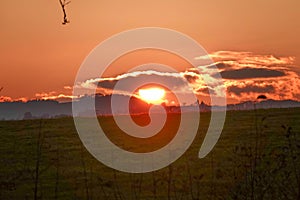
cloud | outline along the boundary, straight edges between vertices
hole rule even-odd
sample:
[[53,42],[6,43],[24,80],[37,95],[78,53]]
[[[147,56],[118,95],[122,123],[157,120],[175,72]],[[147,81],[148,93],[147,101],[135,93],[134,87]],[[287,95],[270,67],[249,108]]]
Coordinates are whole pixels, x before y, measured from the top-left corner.
[[150,70],[148,71],[138,71],[126,73],[115,77],[105,78],[101,78],[91,79],[81,83],[75,87],[89,88],[93,88],[97,87],[97,90],[102,90],[108,92],[112,92],[116,85],[118,81],[122,81],[122,85],[119,87],[125,91],[131,91],[129,89],[140,85],[138,84],[146,80],[150,82],[157,83],[163,85],[167,85],[167,84],[172,86],[169,90],[174,90],[179,89],[188,83],[194,83],[200,79],[200,75],[193,72],[161,72]]
[[[261,93],[266,94],[268,98],[279,100],[287,99],[300,100],[299,96],[300,90],[300,76],[294,71],[295,67],[294,65],[295,57],[290,56],[280,57],[269,54],[270,55],[260,55],[249,52],[221,51],[218,51],[210,54],[209,56],[215,61],[215,65],[217,66],[224,81],[224,83],[227,89],[227,96],[229,101],[234,102],[253,100]],[[204,59],[206,58],[199,57],[196,59]]]
[[[143,86],[145,82],[150,82],[155,83],[164,87],[168,85],[169,90],[174,93],[182,97],[187,97],[187,94],[194,92],[195,95],[201,96],[206,95],[204,96],[214,95],[218,97],[222,97],[224,93],[224,87],[214,87],[220,84],[218,78],[214,77],[207,73],[201,73],[198,68],[191,68],[183,72],[160,72],[151,70],[145,71],[139,71],[129,72],[115,77],[91,79],[84,82],[80,83],[75,87],[79,88],[90,89],[96,89],[98,93],[105,95],[116,94],[131,95],[135,95],[131,92],[139,87]],[[189,100],[185,98],[187,104],[196,102],[194,98]],[[118,82],[118,88],[115,87]],[[91,90],[91,94],[94,92]]]
[[17,101],[26,102],[27,100],[27,98],[23,97],[14,99],[8,96],[0,96],[0,102],[10,102]]
[[[144,80],[149,80],[155,82],[160,82],[162,85],[167,82],[172,86],[169,90],[184,93],[191,90],[200,98],[206,98],[212,95],[219,98],[225,90],[230,103],[256,99],[258,94],[267,94],[268,98],[277,99],[288,99],[299,100],[300,86],[300,78],[291,68],[294,64],[294,57],[278,57],[271,55],[259,55],[249,52],[219,51],[209,55],[216,63],[204,66],[198,66],[194,68],[190,68],[183,72],[162,72],[151,70],[129,72],[115,77],[103,78],[98,78],[85,81],[76,86],[88,89],[93,89],[97,88],[97,92],[106,95],[113,94],[111,93],[130,95],[130,88],[134,87]],[[217,79],[215,72],[217,67],[223,80]],[[114,88],[119,81],[123,82],[121,86],[118,90]],[[208,57],[199,57],[195,59],[208,59]],[[223,81],[224,86],[220,86],[221,81]],[[190,83],[187,88],[186,82]]]
[[47,92],[40,93],[36,93],[35,95],[36,99],[45,100],[56,100],[60,102],[69,102],[75,99],[80,98],[78,97],[66,94],[55,92],[57,91],[53,91],[46,93]]
[[[98,93],[105,95],[115,94],[132,95],[130,92],[132,88],[136,88],[139,84],[146,80],[163,85],[166,83],[171,86],[170,90],[182,94],[193,91],[197,95],[200,100],[205,99],[210,99],[210,96],[221,97],[223,92],[226,91],[228,102],[233,103],[250,100],[254,100],[259,94],[264,94],[269,98],[278,100],[289,99],[300,101],[300,76],[294,71],[295,67],[294,63],[295,59],[293,56],[279,57],[272,55],[260,55],[249,52],[219,51],[205,56],[194,58],[197,59],[208,59],[212,58],[215,63],[209,65],[199,66],[179,72],[164,72],[152,70],[136,71],[125,73],[114,77],[89,79],[77,84],[74,86],[65,86],[62,90],[57,91],[37,93],[35,97],[38,99],[54,99],[60,101],[69,101],[80,98],[80,96],[73,96],[72,91],[73,87],[81,89],[85,92],[88,91],[93,94],[95,88]],[[0,101],[11,101],[16,100],[9,97],[1,96]],[[223,79],[217,79],[216,68],[219,72]],[[122,83],[117,91],[115,88],[116,83]],[[220,83],[225,84],[220,86]]]
[[115,80],[101,80],[97,83],[94,83],[100,88],[113,89],[115,86],[118,80],[117,79]]
[[197,74],[192,74],[194,75],[190,74],[183,74],[183,77],[190,83],[196,83],[197,81],[198,79],[199,81],[199,75]]
[[10,97],[8,96],[7,96],[0,96],[0,102],[10,102],[14,100]]
[[71,90],[74,89],[70,86],[64,86],[63,88],[66,90]]
[[251,85],[247,85],[243,87],[235,86],[231,86],[227,88],[227,90],[229,93],[233,93],[238,96],[240,96],[244,94],[245,93],[249,94],[250,93],[271,93],[275,91],[275,90],[274,86],[270,85],[261,86]]
[[242,79],[259,78],[264,78],[277,77],[284,76],[285,74],[285,73],[281,71],[268,69],[262,68],[248,68],[250,67],[245,68],[232,70],[225,70],[221,72],[220,71],[222,78],[229,79]]
[[161,72],[152,70],[149,70],[145,71],[136,71],[122,74],[115,77],[106,78],[102,78],[90,79],[80,83],[74,87],[84,88],[89,89],[87,88],[93,89],[96,87],[101,87],[109,89],[112,89],[113,87],[116,83],[116,81],[125,80],[137,80],[143,77],[143,78],[148,77],[155,79],[159,77],[169,78],[174,79],[182,79],[182,77],[180,73],[168,72]]
[[[219,69],[228,69],[232,67],[230,66],[232,65],[228,64],[222,62],[219,62],[215,63],[215,66]],[[210,68],[213,66],[209,66]]]
[[258,55],[251,52],[246,52],[226,51],[219,51],[209,54],[209,56],[216,62],[221,62],[231,64],[237,63],[238,64],[252,64],[257,66],[261,65],[265,66],[278,65],[289,65],[294,63],[295,59],[296,58],[291,56],[283,57],[277,57],[273,55]]

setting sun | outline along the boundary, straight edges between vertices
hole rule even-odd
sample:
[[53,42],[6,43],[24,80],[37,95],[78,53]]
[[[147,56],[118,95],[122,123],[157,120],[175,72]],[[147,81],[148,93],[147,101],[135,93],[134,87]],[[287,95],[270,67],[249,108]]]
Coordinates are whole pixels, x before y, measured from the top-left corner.
[[165,90],[161,88],[149,88],[145,89],[139,89],[139,95],[141,98],[142,99],[148,103],[157,104],[158,104],[162,103],[163,99],[163,98],[165,95]]

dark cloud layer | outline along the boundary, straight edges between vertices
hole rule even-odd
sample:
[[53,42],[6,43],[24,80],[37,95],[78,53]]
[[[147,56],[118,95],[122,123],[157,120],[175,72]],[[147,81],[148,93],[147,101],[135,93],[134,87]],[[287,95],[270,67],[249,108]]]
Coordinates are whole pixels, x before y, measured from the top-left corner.
[[231,86],[227,88],[227,91],[231,93],[233,93],[238,96],[239,96],[244,93],[271,93],[275,91],[275,90],[274,86],[270,85],[262,86],[250,85],[248,85],[244,87],[235,86]]
[[222,78],[227,79],[242,79],[259,78],[267,78],[284,76],[285,74],[284,72],[276,70],[271,70],[263,68],[241,68],[243,69],[231,70],[226,70],[221,72],[221,74]]
[[[140,75],[132,76],[128,75],[121,78],[117,78],[109,80],[105,80],[105,79],[98,81],[93,82],[98,86],[98,89],[108,89],[112,90],[115,89],[116,84],[120,81],[122,81],[122,83],[118,85],[119,89],[120,90],[127,91],[131,91],[131,89],[136,87],[137,86],[142,86],[144,81],[152,82],[155,83],[159,83],[162,85],[170,85],[172,86],[171,90],[176,89],[174,88],[179,88],[185,85],[184,78],[180,76],[161,75],[155,74],[138,74]],[[188,76],[186,78],[188,82],[194,82],[196,81],[198,77],[190,75],[186,75]]]
[[104,81],[99,81],[98,83],[98,87],[109,89],[113,89],[115,86],[117,82],[117,80],[102,80]]
[[216,67],[219,69],[231,68],[232,66],[229,64],[224,63],[222,62],[218,62],[217,64],[216,62],[215,66],[209,66],[207,67],[210,68],[215,68],[216,65]]
[[195,75],[185,74],[184,77],[189,83],[196,83],[196,82],[199,78],[199,77]]

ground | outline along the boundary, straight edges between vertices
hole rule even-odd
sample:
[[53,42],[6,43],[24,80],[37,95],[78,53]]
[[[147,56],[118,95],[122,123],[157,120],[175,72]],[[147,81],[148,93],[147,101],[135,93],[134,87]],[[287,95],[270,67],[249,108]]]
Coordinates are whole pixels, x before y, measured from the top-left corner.
[[[284,199],[300,199],[300,109],[295,107],[290,109],[272,109],[252,111],[228,111],[223,132],[215,148],[203,159],[198,159],[198,154],[210,117],[210,113],[201,113],[200,127],[195,140],[186,153],[180,158],[169,166],[157,171],[143,174],[132,174],[116,171],[104,165],[95,159],[83,146],[75,129],[74,123],[72,118],[13,121],[0,121],[0,199],[152,199]],[[142,145],[136,145],[139,141],[125,137],[115,125],[112,117],[99,117],[99,121],[106,133],[112,141],[126,149],[135,145],[136,150],[141,152],[148,151],[150,147],[159,148],[173,137],[167,134],[176,130],[179,118],[178,114],[170,114],[168,127],[163,130],[157,140],[158,144],[152,146],[146,142]],[[148,115],[135,116],[135,121],[142,124],[148,120]],[[127,138],[129,142],[126,147],[122,142]]]

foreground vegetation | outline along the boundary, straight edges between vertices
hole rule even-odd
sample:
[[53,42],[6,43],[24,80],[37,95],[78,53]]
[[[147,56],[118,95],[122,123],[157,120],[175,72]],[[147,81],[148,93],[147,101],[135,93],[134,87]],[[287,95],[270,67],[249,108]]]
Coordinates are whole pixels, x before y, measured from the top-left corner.
[[[169,166],[158,171],[142,174],[129,174],[110,169],[91,156],[82,145],[75,128],[72,118],[14,121],[0,121],[0,199],[119,199],[123,200],[132,199],[261,199],[300,199],[300,109],[275,109],[252,111],[228,111],[225,126],[219,141],[211,153],[203,159],[198,159],[198,153],[209,122],[210,113],[201,113],[201,120],[197,136],[190,148],[182,157]],[[144,152],[149,141],[141,145],[138,141],[123,136],[115,125],[111,117],[102,117],[98,119],[112,141],[125,149],[136,145],[137,151]],[[174,114],[169,116],[171,121],[158,137],[159,143],[151,147],[158,148],[172,138],[167,133],[173,130],[178,121],[178,116]],[[147,116],[136,116],[135,121],[141,124],[147,120]],[[124,139],[128,140],[127,147],[122,144]]]

